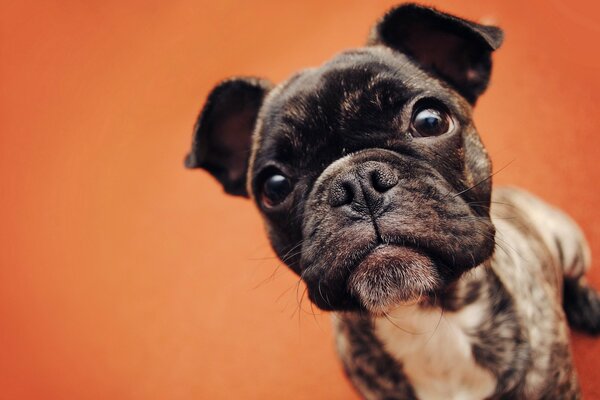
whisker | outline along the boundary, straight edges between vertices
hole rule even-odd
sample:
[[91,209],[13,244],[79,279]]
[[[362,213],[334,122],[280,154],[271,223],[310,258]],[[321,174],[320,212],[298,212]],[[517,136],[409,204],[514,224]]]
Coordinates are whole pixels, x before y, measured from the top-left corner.
[[456,197],[465,193],[473,189],[483,183],[487,181],[505,169],[513,163],[516,159],[514,159],[508,162],[508,163],[498,170],[494,172],[487,177],[481,180],[470,187],[459,192],[453,195],[453,197]]
[[413,335],[420,335],[424,333],[415,332],[412,332],[398,325],[393,321],[391,316],[386,312],[384,310],[383,314],[385,319],[389,322],[395,327],[400,330],[408,334]]
[[[436,333],[444,316],[445,309],[442,307],[440,307],[440,316],[432,333],[425,343],[426,346]],[[436,304],[437,300],[437,295],[434,291],[434,304]]]

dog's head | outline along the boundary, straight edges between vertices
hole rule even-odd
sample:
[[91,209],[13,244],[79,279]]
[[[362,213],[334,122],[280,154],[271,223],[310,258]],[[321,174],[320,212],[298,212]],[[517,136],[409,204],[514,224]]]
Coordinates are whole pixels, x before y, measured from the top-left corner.
[[341,53],[320,67],[301,71],[276,87],[261,79],[241,78],[226,80],[213,89],[196,124],[192,149],[186,159],[187,168],[204,168],[220,181],[228,194],[252,197],[264,217],[271,243],[278,256],[306,282],[310,299],[323,310],[366,310],[377,314],[401,303],[439,294],[465,272],[491,257],[494,246],[494,228],[489,216],[491,185],[491,164],[471,118],[472,107],[489,82],[492,52],[502,43],[502,30],[468,21],[411,3],[391,10],[374,27],[367,46]]

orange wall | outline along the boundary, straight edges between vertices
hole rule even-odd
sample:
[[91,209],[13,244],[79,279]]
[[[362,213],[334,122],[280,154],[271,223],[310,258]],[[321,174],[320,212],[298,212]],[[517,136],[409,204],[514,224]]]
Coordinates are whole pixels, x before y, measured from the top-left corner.
[[[4,399],[264,399],[355,399],[334,355],[327,315],[312,316],[306,299],[297,313],[303,286],[272,257],[257,213],[247,201],[226,197],[206,173],[184,170],[181,163],[190,143],[192,125],[208,91],[217,80],[235,74],[256,74],[280,81],[298,68],[319,64],[339,50],[361,45],[372,22],[393,3],[389,1],[354,1],[250,2],[182,0],[172,1],[3,1],[0,25],[0,395]],[[498,169],[513,162],[495,177],[497,183],[522,185],[567,210],[582,225],[596,255],[600,257],[599,165],[600,13],[596,2],[577,0],[484,1],[440,0],[432,3],[463,16],[497,21],[506,31],[506,44],[497,54],[492,88],[481,100],[475,118]],[[600,341],[574,334],[577,367],[587,398],[600,398]],[[600,288],[599,264],[590,278]]]

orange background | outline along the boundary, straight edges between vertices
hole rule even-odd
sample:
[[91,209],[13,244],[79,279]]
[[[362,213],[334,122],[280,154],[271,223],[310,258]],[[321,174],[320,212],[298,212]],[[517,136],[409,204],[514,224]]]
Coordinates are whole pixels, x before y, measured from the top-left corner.
[[[293,274],[277,264],[264,236],[260,218],[249,201],[227,197],[205,172],[183,170],[182,160],[190,145],[192,124],[213,83],[233,74],[260,75],[279,82],[298,68],[319,64],[341,49],[362,45],[371,23],[393,3],[389,1],[354,1],[250,2],[181,0],[173,1],[26,1],[3,2],[0,14],[0,244],[0,399],[339,399],[356,398],[335,357],[327,314],[312,317],[307,299],[297,311],[302,290]],[[569,212],[583,227],[595,255],[600,258],[599,164],[600,16],[598,2],[577,0],[481,1],[434,1],[443,10],[500,24],[506,31],[506,44],[496,53],[493,83],[476,110],[476,121],[498,169],[511,163],[495,177],[497,183],[522,185]],[[574,334],[575,361],[587,399],[600,398],[600,341]],[[590,280],[600,288],[600,265],[596,265]]]

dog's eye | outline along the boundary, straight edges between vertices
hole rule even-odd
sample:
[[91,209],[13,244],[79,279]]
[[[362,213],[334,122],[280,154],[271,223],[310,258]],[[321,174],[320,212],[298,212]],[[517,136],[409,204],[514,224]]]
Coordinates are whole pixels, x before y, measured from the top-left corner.
[[412,124],[413,132],[418,136],[424,137],[437,136],[447,133],[452,129],[452,121],[448,113],[439,108],[429,107],[419,108],[413,115]]
[[285,200],[292,190],[292,184],[289,178],[279,173],[275,173],[266,179],[263,184],[262,191],[262,201],[265,206],[270,207],[276,206]]

